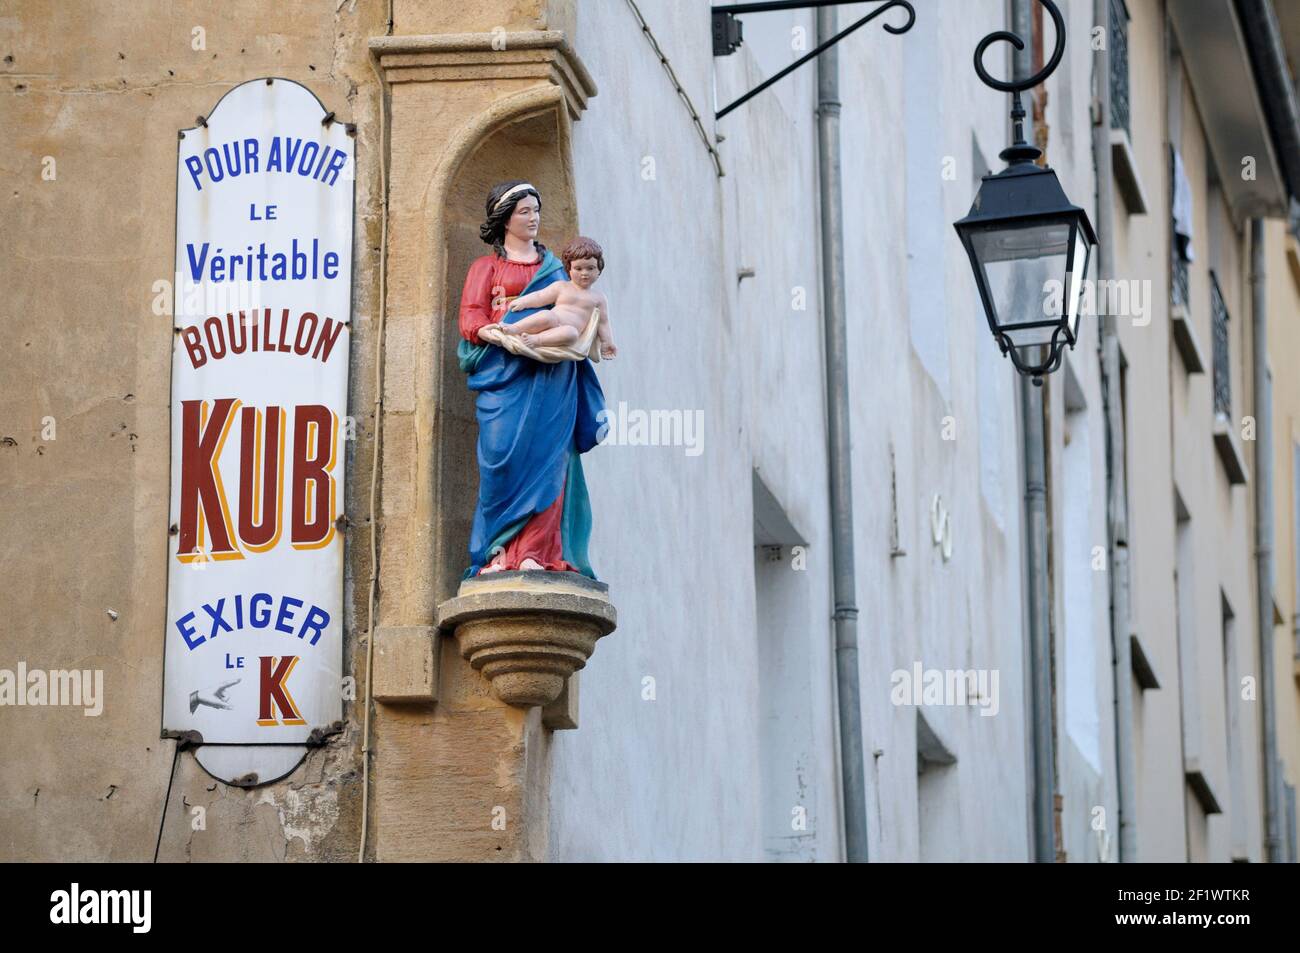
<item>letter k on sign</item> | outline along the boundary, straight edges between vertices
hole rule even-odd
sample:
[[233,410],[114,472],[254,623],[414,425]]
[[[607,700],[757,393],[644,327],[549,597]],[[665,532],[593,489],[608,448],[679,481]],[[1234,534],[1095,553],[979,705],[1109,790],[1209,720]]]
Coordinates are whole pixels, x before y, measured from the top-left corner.
[[[257,721],[258,726],[297,726],[306,724],[285,684],[299,658],[295,656],[285,656],[278,660],[273,656],[262,656],[260,660],[259,714]],[[275,718],[275,709],[279,710],[280,718]]]

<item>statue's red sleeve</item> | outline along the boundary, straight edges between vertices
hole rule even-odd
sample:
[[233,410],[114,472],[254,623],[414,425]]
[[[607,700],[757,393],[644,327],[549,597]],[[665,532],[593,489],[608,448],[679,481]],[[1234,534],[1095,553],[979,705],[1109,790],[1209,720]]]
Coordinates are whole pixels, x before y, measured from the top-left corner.
[[479,344],[477,333],[479,329],[495,321],[492,312],[493,290],[493,262],[491,256],[484,256],[475,260],[468,271],[462,293],[459,314],[459,329],[462,336],[472,344]]

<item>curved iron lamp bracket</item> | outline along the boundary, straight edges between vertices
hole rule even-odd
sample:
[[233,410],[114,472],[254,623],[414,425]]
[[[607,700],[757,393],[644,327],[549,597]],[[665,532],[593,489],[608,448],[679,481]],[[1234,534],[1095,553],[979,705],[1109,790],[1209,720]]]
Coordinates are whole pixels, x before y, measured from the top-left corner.
[[[728,55],[742,44],[740,24],[735,18],[736,14],[791,9],[816,8],[841,5],[849,0],[767,0],[763,2],[742,3],[712,7],[714,46],[714,56]],[[880,15],[894,8],[901,8],[906,12],[907,20],[899,25],[884,23],[884,30],[895,35],[906,33],[913,25],[917,16],[912,3],[907,0],[891,0],[868,14],[715,113],[715,120],[723,117]]]

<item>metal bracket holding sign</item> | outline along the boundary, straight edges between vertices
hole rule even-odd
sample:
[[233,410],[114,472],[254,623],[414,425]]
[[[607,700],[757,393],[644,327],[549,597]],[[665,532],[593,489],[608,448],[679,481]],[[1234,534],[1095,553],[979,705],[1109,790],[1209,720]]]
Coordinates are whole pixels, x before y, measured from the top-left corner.
[[243,784],[265,783],[289,773],[317,740],[338,729],[343,707],[343,519],[352,272],[354,138],[304,85],[273,77],[243,83],[226,93],[210,114],[178,135],[167,620],[164,647],[163,736],[185,738],[206,770],[223,780]]

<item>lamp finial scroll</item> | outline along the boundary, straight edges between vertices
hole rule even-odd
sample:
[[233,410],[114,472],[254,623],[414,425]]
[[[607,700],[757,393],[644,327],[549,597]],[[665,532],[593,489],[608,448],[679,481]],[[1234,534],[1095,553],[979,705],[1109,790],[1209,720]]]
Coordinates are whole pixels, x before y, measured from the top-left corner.
[[885,6],[878,9],[875,13],[881,13],[893,7],[899,7],[905,10],[907,17],[905,22],[897,26],[886,23],[882,27],[888,32],[894,35],[900,35],[910,30],[915,23],[916,15],[913,5],[907,0],[891,0]]
[[1041,150],[1027,143],[1024,137],[1024,120],[1026,115],[1021,100],[1021,93],[1045,81],[1059,66],[1065,50],[1065,26],[1063,17],[1053,0],[1039,0],[1053,19],[1055,38],[1052,55],[1042,69],[1030,76],[1011,80],[999,80],[991,75],[982,62],[986,50],[995,42],[1008,42],[1017,50],[1025,49],[1025,41],[1018,35],[1006,30],[992,32],[984,37],[976,47],[973,60],[975,70],[981,81],[991,88],[1013,94],[1011,116],[1014,123],[1014,143],[1001,153],[1000,157],[1009,163],[1035,162],[1041,155]]

